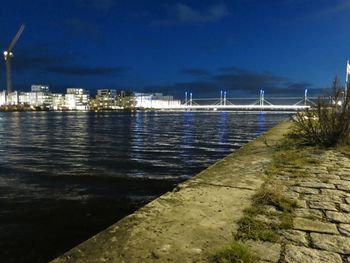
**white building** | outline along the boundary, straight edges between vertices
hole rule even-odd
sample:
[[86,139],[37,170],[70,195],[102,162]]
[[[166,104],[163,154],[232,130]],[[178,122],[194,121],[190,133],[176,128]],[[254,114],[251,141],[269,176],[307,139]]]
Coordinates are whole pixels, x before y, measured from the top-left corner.
[[67,89],[67,93],[65,96],[65,103],[66,107],[70,110],[88,110],[89,108],[89,94],[87,90],[86,89],[78,88],[69,88]]
[[33,107],[38,107],[51,109],[52,107],[52,94],[49,89],[49,86],[43,85],[32,85],[31,88],[31,92],[21,92],[19,96],[19,103],[23,104],[27,104]]
[[181,101],[179,100],[175,100],[174,101],[173,96],[165,96],[164,97],[162,93],[155,93],[151,94],[147,93],[135,93],[136,107],[139,108],[150,108],[159,109],[163,108],[180,106],[181,105]]
[[62,110],[65,106],[65,96],[63,94],[57,93],[53,93],[52,96],[52,109],[55,110]]
[[117,91],[114,89],[98,89],[97,92],[97,96],[106,97],[116,97],[117,95]]
[[5,105],[18,105],[19,103],[19,92],[17,91],[13,91],[9,95],[5,89],[4,91],[0,92],[0,106]]
[[32,85],[31,88],[31,92],[50,92],[49,87],[50,86],[44,85]]
[[7,103],[7,91],[3,90],[5,91],[0,92],[0,106],[8,104]]
[[19,93],[16,91],[12,91],[14,92],[9,93],[7,97],[7,105],[18,105],[19,103]]
[[121,109],[119,108],[121,107],[117,106],[118,102],[117,91],[114,89],[99,89],[98,88],[95,102],[96,104],[98,109]]
[[31,99],[31,92],[20,92],[19,97],[19,104],[26,105],[30,105]]

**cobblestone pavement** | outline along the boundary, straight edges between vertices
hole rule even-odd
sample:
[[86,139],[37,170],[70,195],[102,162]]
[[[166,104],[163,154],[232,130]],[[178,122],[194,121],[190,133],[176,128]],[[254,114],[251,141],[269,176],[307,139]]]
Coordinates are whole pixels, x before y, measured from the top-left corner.
[[259,256],[261,262],[289,262],[287,263],[305,262],[350,263],[350,159],[338,152],[329,150],[320,155],[321,163],[316,165],[307,166],[298,171],[302,176],[295,177],[291,176],[293,172],[281,171],[275,181],[282,181],[289,186],[283,190],[286,195],[296,199],[299,207],[295,209],[292,229],[282,231],[283,242],[277,244],[266,242],[247,241],[251,247]]

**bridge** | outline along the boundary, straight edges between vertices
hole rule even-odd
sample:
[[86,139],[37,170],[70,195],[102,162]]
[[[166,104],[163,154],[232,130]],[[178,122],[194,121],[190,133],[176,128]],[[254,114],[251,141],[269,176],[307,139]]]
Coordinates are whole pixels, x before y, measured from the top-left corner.
[[185,92],[185,100],[181,104],[175,105],[170,104],[166,105],[160,105],[151,107],[155,109],[172,110],[215,110],[222,111],[226,110],[245,111],[301,111],[309,109],[316,104],[317,97],[307,97],[307,89],[306,89],[303,97],[270,97],[266,100],[264,91],[260,89],[260,97],[256,98],[227,98],[227,93],[222,91],[221,90],[219,98],[203,98],[193,99],[193,94]]

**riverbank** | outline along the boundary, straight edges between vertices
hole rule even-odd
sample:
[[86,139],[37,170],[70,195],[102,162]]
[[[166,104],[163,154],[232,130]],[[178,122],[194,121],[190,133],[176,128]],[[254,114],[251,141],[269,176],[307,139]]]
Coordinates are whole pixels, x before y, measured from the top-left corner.
[[204,262],[213,253],[232,239],[232,233],[237,232],[239,219],[243,216],[244,210],[250,206],[252,197],[265,181],[263,174],[265,165],[272,161],[273,146],[279,142],[289,127],[290,123],[281,123],[262,136],[202,172],[188,181],[178,186],[174,191],[167,193],[131,215],[126,217],[102,232],[68,252],[52,262],[162,262],[167,261]]

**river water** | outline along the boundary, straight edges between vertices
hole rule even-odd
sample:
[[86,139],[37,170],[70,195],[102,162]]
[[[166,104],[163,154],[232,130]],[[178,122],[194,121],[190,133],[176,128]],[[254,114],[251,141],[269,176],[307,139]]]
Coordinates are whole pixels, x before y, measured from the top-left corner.
[[173,188],[178,183],[184,181],[253,139],[282,120],[289,118],[287,113],[190,112],[146,112],[124,113],[50,112],[30,112],[14,113],[0,113],[0,262],[45,262],[57,256],[112,224],[141,206]]

